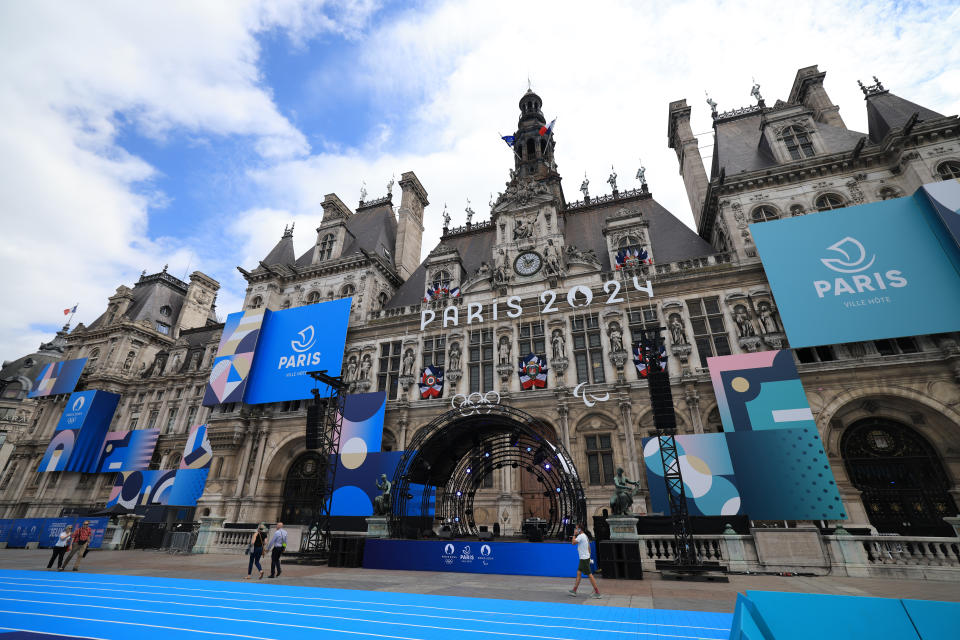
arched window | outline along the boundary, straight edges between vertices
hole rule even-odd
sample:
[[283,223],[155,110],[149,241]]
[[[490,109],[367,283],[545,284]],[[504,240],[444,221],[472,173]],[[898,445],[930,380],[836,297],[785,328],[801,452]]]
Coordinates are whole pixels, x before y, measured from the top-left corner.
[[251,308],[256,309],[260,309],[263,305],[263,299],[259,296],[255,296],[251,302]]
[[531,138],[527,140],[526,147],[527,158],[529,159],[534,157],[536,152],[535,141]]
[[845,207],[846,205],[842,197],[833,193],[828,193],[822,195],[815,200],[815,206],[818,211],[826,211]]
[[937,173],[941,180],[960,179],[960,162],[951,160],[940,163],[937,167]]
[[450,273],[445,270],[440,270],[434,274],[433,281],[432,283],[435,290],[441,291],[445,288],[448,290],[452,281]]
[[752,212],[751,217],[753,222],[763,222],[778,219],[779,217],[778,213],[773,207],[766,205],[756,207]]
[[805,212],[803,206],[799,205],[800,204],[795,204],[790,207],[790,214],[795,217],[804,215]]
[[850,482],[860,491],[867,516],[879,532],[919,536],[948,536],[954,534],[942,518],[958,514],[956,503],[949,492],[951,483],[938,454],[926,439],[913,429],[901,423],[881,417],[870,417],[858,421],[848,427],[841,438],[840,449]]
[[166,305],[165,305],[160,308],[159,312],[160,312],[161,316],[166,317],[170,317],[172,313],[172,308]]
[[283,487],[283,505],[281,515],[282,522],[296,525],[300,524],[307,525],[312,524],[315,520],[314,506],[316,501],[315,497],[323,481],[320,475],[321,466],[319,453],[307,452],[298,457],[288,470]]
[[320,301],[320,293],[317,291],[311,291],[308,295],[306,299],[307,304],[312,304],[316,303]]
[[0,396],[5,399],[11,399],[18,400],[24,398],[26,395],[26,391],[21,383],[17,381],[12,381],[3,386],[3,392]]
[[783,130],[780,135],[780,139],[784,144],[787,151],[793,160],[799,160],[805,157],[814,157],[814,152],[813,147],[808,134],[802,127],[796,126],[791,126]]
[[340,290],[340,297],[342,298],[352,296],[355,292],[355,287],[351,284],[345,284]]
[[88,357],[87,367],[91,370],[95,368],[100,355],[100,349],[95,347],[91,351]]
[[334,234],[330,233],[325,235],[322,239],[320,245],[318,256],[319,260],[325,260],[331,258],[334,245]]

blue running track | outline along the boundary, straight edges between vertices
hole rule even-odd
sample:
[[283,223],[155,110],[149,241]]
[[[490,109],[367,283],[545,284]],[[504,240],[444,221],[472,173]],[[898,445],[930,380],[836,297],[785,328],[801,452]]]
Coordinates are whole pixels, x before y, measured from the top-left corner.
[[732,614],[580,605],[291,586],[265,582],[241,583],[121,575],[0,570],[0,640],[6,632],[25,631],[114,640],[249,638],[259,640],[287,640],[305,633],[327,640],[378,638],[401,640],[501,639],[564,640],[727,640],[732,619]]

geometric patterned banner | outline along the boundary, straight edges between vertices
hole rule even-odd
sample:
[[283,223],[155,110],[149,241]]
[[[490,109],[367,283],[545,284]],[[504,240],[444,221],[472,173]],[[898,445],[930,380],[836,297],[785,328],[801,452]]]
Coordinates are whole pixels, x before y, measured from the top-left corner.
[[233,313],[227,317],[202,404],[205,406],[242,401],[252,365],[255,351],[260,332],[267,313],[266,308]]
[[180,461],[179,470],[194,469],[209,469],[212,461],[212,448],[207,437],[207,424],[192,426]]
[[139,430],[108,432],[101,448],[98,460],[93,470],[99,473],[111,473],[121,471],[129,471],[146,470],[150,462],[160,433],[160,429],[143,429]]
[[34,382],[28,396],[30,398],[71,393],[75,388],[88,358],[80,358],[71,360],[56,362],[46,365]]

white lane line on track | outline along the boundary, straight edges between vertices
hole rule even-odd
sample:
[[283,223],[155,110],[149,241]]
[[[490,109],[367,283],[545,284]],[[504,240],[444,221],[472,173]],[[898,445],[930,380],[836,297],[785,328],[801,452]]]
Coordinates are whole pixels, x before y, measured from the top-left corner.
[[[61,631],[57,631],[55,635],[63,637],[80,638],[83,640],[108,640],[110,639],[91,636],[82,636],[65,633]],[[0,626],[0,630],[7,631],[13,631],[44,634],[47,632],[39,631],[32,629],[19,628]]]
[[[0,602],[21,602],[35,604],[105,609],[133,613],[143,613],[164,616],[177,616],[253,624],[276,626],[319,631],[325,631],[403,640],[420,640],[412,638],[375,633],[316,627],[308,625],[285,623],[251,619],[238,619],[219,616],[209,616],[179,612],[144,610],[91,604],[54,602],[0,597]],[[408,626],[445,631],[451,631],[489,635],[534,638],[542,640],[579,640],[575,638],[549,636],[541,636],[493,631],[484,631],[424,625],[413,625],[406,623],[392,623],[373,620],[355,619],[338,616],[315,616],[357,622],[364,622]],[[633,631],[637,635],[667,637],[688,640],[717,640],[713,638],[695,637]],[[223,635],[237,635],[235,634],[219,634]],[[57,617],[54,613],[49,616]],[[286,614],[282,611],[277,613]]]
[[[75,587],[69,592],[38,591],[27,589],[6,589],[0,588],[0,592],[29,593],[53,596],[57,595],[87,598],[99,598],[104,596],[98,595],[77,593],[78,588],[89,591],[105,591],[119,594],[126,601],[155,603],[158,599],[141,599],[131,598],[128,592],[92,587]],[[341,606],[274,602],[257,599],[257,605],[272,604],[340,610],[346,610],[356,613],[370,613],[450,620],[449,616],[367,609],[350,608]],[[573,627],[569,625],[553,625],[538,623],[488,620],[458,617],[457,621],[544,628],[559,628],[580,631],[595,631],[599,632],[629,634],[635,631],[584,627]],[[192,602],[175,602],[164,599],[164,603],[173,605],[244,610],[318,617],[337,617],[283,610],[276,610],[246,607],[235,607],[227,605],[209,605]],[[210,596],[170,594],[138,590],[137,595],[155,595],[224,601],[224,599]],[[653,623],[642,623],[631,621],[614,621],[608,622],[625,625],[670,626]],[[11,583],[0,580],[0,585]],[[399,622],[395,624],[405,625],[410,623]]]
[[[222,636],[246,638],[256,640],[277,640],[279,639],[256,636],[197,630],[142,623],[93,618],[87,618],[57,614],[38,613],[34,612],[12,611],[0,610],[0,613],[11,614],[37,616],[69,620],[76,620],[89,622],[108,623],[163,629],[174,631],[180,631],[191,632]],[[24,629],[24,631],[35,633],[49,633],[28,629]],[[84,636],[72,636],[81,638]],[[414,639],[403,639],[406,640],[416,640]]]
[[[548,617],[555,620],[570,620],[588,622],[595,622],[596,618],[586,618],[540,614],[531,614],[495,611],[450,608],[437,606],[414,604],[393,603],[378,601],[352,600],[341,598],[329,598],[272,594],[272,598],[293,599],[329,602],[342,602],[354,604],[387,605],[394,607],[406,607],[438,610],[446,612],[474,613],[539,618]],[[179,590],[192,592],[219,593],[248,597],[261,594],[255,592],[245,591],[234,591],[219,589],[205,589],[162,585],[151,588]],[[75,587],[78,583],[74,580],[64,580],[48,578],[34,578],[18,576],[9,576],[13,579],[51,583],[61,583]],[[655,623],[641,623],[637,620],[636,624],[656,624],[657,626],[729,632],[729,628],[719,628],[691,625],[679,625]],[[99,583],[121,586],[142,587],[151,585],[140,583],[112,583]],[[283,585],[288,587],[329,589],[329,587],[305,587],[293,585]],[[436,597],[458,597],[456,596],[432,596]]]

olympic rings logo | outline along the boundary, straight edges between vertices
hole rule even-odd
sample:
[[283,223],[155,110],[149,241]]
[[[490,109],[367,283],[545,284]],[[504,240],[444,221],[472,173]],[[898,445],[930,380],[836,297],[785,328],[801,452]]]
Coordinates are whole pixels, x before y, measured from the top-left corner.
[[451,407],[456,410],[463,416],[469,416],[480,413],[487,414],[491,412],[494,406],[499,405],[501,398],[499,392],[492,390],[485,393],[475,392],[468,395],[461,394],[457,394],[451,398]]

